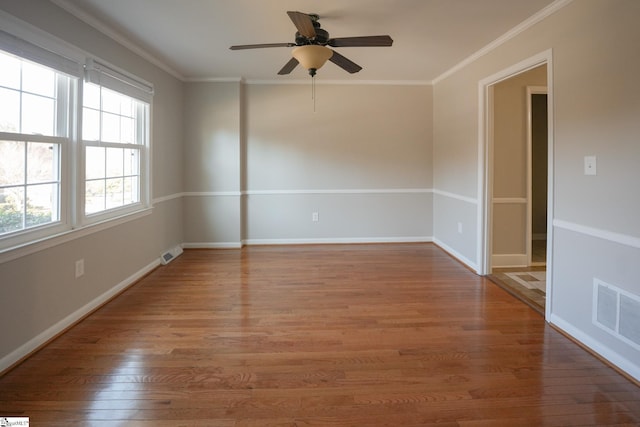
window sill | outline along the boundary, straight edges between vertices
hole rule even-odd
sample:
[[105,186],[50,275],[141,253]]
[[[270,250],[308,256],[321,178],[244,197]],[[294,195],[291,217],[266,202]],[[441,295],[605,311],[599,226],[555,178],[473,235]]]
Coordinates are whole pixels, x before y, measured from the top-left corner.
[[5,248],[0,250],[0,264],[4,263],[62,244],[132,221],[146,216],[152,213],[153,208],[150,206],[134,212],[77,228],[66,231],[33,241],[12,247]]

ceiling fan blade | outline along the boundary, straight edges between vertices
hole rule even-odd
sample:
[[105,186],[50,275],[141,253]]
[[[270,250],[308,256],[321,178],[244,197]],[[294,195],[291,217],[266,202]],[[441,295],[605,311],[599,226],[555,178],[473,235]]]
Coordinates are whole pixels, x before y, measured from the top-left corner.
[[388,46],[392,46],[393,40],[390,36],[386,35],[378,35],[376,36],[368,36],[352,37],[334,38],[329,40],[327,44],[333,47],[369,47]]
[[335,51],[333,51],[333,55],[328,59],[335,64],[342,68],[346,71],[352,74],[361,71],[362,67]]
[[316,32],[311,19],[309,15],[301,12],[289,11],[287,13],[290,18],[296,27],[300,34],[307,38],[316,38]]
[[278,75],[286,75],[292,72],[299,63],[297,59],[292,57],[284,66],[278,73]]
[[251,49],[260,48],[283,47],[291,47],[296,46],[295,43],[268,43],[266,44],[262,44],[240,45],[235,45],[230,47],[231,50],[236,50]]

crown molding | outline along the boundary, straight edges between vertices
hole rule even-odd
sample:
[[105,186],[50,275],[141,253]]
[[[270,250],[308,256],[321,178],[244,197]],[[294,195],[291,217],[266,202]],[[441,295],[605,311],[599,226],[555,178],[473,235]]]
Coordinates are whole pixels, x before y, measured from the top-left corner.
[[518,35],[571,3],[574,0],[557,0],[552,3],[516,26],[501,36],[457,64],[434,79],[431,84],[436,84],[475,61]]
[[245,79],[242,77],[208,77],[192,78],[188,77],[183,79],[184,82],[193,83],[244,83]]
[[181,81],[185,81],[185,77],[177,71],[136,44],[129,40],[126,36],[100,21],[71,3],[67,0],[51,0],[51,2],[105,35],[136,54]]
[[[208,77],[196,78],[186,77],[130,40],[122,34],[74,5],[68,0],[50,0],[56,5],[151,63],[178,79],[185,82],[238,82],[253,85],[296,85],[309,84],[309,79],[281,80],[270,79],[264,80],[246,79],[242,77]],[[339,85],[381,85],[414,86],[433,86],[468,65],[515,37],[519,34],[563,8],[574,0],[557,0],[541,10],[493,41],[432,80],[326,80],[316,79],[316,84]]]
[[[433,82],[425,80],[334,80],[323,80],[316,77],[315,82],[316,85],[366,85],[409,86],[431,86]],[[274,80],[270,79],[264,80],[257,80],[249,79],[245,80],[245,83],[251,85],[309,85],[311,82],[311,78],[305,79],[283,80]]]

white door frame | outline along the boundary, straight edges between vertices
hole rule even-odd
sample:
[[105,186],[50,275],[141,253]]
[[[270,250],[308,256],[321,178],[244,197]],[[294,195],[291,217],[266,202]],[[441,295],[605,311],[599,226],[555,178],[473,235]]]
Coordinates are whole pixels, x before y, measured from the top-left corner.
[[553,267],[552,263],[553,237],[553,229],[552,225],[554,217],[553,210],[554,180],[553,155],[554,151],[553,100],[553,74],[552,49],[549,49],[498,72],[480,81],[478,87],[479,116],[478,129],[478,206],[477,266],[479,274],[484,275],[491,273],[491,241],[492,231],[491,216],[493,156],[493,113],[492,88],[495,84],[538,66],[546,64],[547,68],[548,108],[548,150],[547,235],[546,302],[545,317],[548,319],[552,311],[552,289]]

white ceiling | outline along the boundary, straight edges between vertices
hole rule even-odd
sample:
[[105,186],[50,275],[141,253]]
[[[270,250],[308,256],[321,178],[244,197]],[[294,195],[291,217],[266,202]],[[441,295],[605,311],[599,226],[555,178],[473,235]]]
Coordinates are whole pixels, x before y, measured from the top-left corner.
[[327,0],[321,2],[305,0],[51,0],[55,3],[184,80],[243,78],[250,80],[270,80],[287,81],[307,79],[306,71],[299,66],[289,76],[278,76],[277,72],[290,58],[290,47],[230,51],[229,46],[239,44],[293,42],[296,29],[285,11],[296,11],[319,14],[322,27],[333,37],[343,37],[388,34],[394,39],[393,47],[353,47],[335,48],[342,54],[363,67],[359,73],[351,75],[329,62],[317,73],[322,80],[431,82],[442,74],[551,4],[553,0]]

